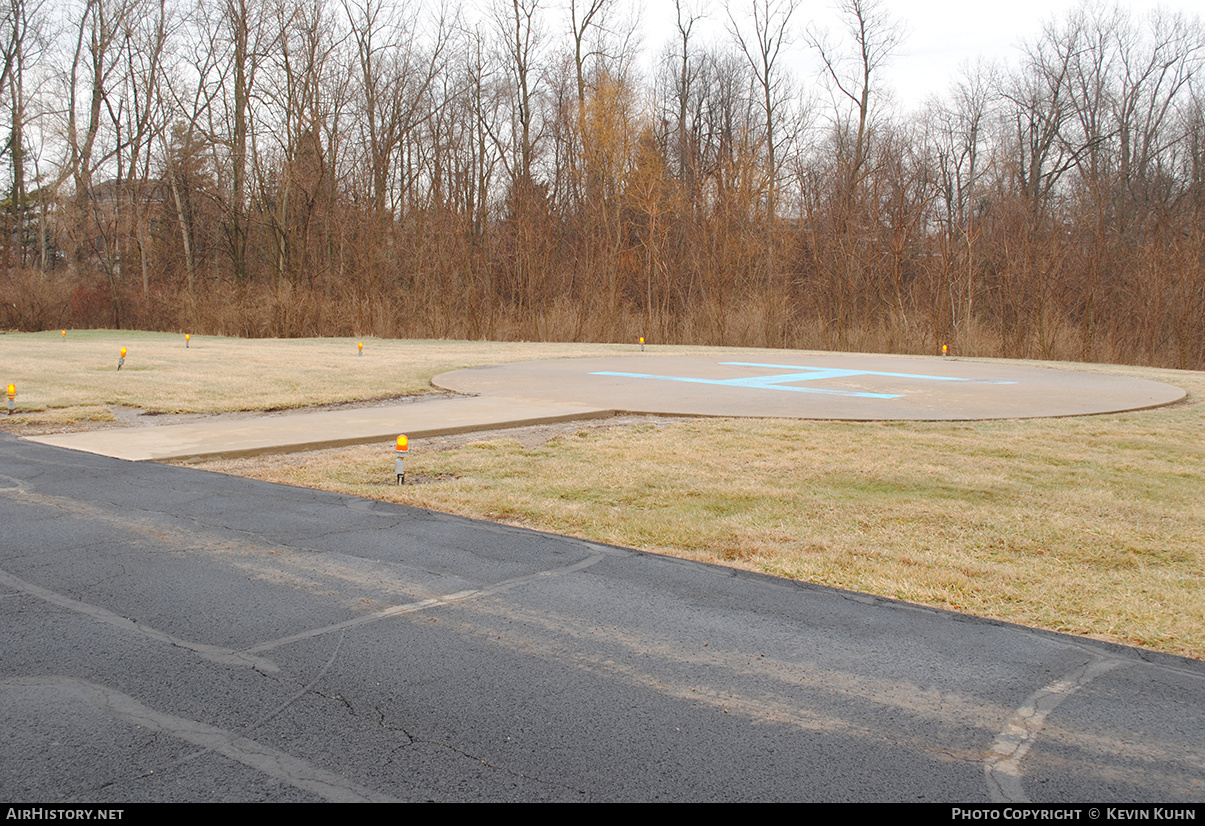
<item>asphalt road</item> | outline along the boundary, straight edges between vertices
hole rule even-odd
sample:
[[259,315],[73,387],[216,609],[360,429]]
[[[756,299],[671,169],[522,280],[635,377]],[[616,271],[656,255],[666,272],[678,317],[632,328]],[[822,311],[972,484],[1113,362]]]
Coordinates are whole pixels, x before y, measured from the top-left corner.
[[440,801],[1075,801],[1168,803],[1205,800],[1205,664],[699,564],[343,496],[168,466],[136,464],[0,436],[0,799],[50,802],[435,800]]

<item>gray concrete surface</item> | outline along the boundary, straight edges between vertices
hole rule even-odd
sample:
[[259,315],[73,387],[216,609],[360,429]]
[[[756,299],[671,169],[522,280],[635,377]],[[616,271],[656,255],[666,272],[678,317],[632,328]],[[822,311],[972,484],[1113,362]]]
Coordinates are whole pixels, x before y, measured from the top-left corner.
[[855,420],[959,420],[1069,416],[1131,410],[1170,404],[1185,397],[1182,388],[1145,380],[1015,364],[901,356],[734,350],[734,356],[644,356],[536,361],[459,370],[436,376],[434,385],[474,398],[444,398],[395,405],[258,417],[218,416],[190,423],[31,437],[32,441],[130,460],[181,460],[291,452],[386,441],[403,432],[414,438],[611,415],[617,412],[694,416],[772,417]]
[[546,360],[457,370],[434,377],[434,385],[457,392],[538,401],[562,400],[625,411],[661,414],[856,420],[966,420],[1073,416],[1139,409],[1169,404],[1185,397],[1184,389],[1144,380],[996,361],[982,362],[932,357],[821,353],[774,354],[778,360],[770,363],[764,351],[750,351],[750,356],[735,358],[688,356]]
[[612,415],[611,411],[582,405],[487,397],[450,399],[442,397],[431,400],[394,405],[255,417],[218,416],[186,424],[140,427],[30,437],[30,441],[134,461],[159,461],[219,458],[305,451],[360,444],[392,441],[399,433],[418,438]]

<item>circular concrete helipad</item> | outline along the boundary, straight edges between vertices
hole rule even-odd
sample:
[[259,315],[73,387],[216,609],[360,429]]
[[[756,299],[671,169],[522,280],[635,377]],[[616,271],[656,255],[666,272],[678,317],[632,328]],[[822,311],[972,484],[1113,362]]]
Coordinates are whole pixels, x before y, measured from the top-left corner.
[[524,362],[458,370],[435,377],[436,386],[462,393],[537,401],[570,402],[604,409],[657,414],[855,420],[966,420],[1071,416],[1141,409],[1174,403],[1185,397],[1185,391],[1171,385],[1145,380],[1043,367],[937,358],[826,353],[748,351],[727,356],[642,356]]

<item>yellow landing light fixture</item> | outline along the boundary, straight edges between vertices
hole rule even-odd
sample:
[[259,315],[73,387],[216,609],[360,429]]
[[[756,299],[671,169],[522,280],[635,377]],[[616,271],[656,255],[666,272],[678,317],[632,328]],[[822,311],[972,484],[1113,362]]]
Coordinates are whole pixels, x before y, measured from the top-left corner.
[[945,343],[942,346],[942,356],[947,358],[948,354],[948,347]]
[[358,343],[358,353],[361,357],[363,353],[363,348],[364,346],[362,341]]
[[395,451],[395,474],[398,485],[404,484],[404,477],[405,473],[404,466],[405,458],[408,452],[408,437],[402,434],[397,437]]
[[641,346],[641,351],[643,352],[645,348],[644,346],[645,344],[645,340],[643,336],[642,336],[640,337],[639,338],[639,343]]
[[66,330],[62,330],[61,333],[61,340],[65,342],[66,334]]
[[191,337],[191,335],[186,333],[185,337],[186,345],[186,349],[189,349],[190,345]]
[[7,385],[7,405],[8,415],[12,415],[15,410],[15,403],[16,391],[15,384],[11,383]]
[[122,347],[120,351],[119,360],[117,368],[120,372],[120,370],[124,364],[127,352],[127,348]]

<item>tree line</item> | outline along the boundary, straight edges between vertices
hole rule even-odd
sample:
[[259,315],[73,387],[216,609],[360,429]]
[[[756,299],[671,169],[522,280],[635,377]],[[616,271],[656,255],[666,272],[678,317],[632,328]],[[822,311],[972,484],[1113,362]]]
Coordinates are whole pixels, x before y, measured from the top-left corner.
[[[113,326],[250,336],[330,335],[622,341],[926,352],[1113,361],[1205,368],[1205,35],[1199,19],[1159,12],[1140,18],[1114,7],[1087,5],[1036,30],[1007,66],[976,64],[918,111],[902,112],[891,101],[882,76],[899,43],[899,24],[877,0],[840,0],[843,29],[829,34],[810,25],[796,0],[735,0],[723,16],[729,37],[704,41],[697,33],[704,9],[677,0],[675,33],[654,61],[640,61],[638,21],[616,0],[498,0],[473,11],[369,0],[3,0],[0,40],[0,108],[3,134],[0,216],[0,325],[12,329]],[[816,71],[804,74],[786,58],[791,49],[812,55]]]

